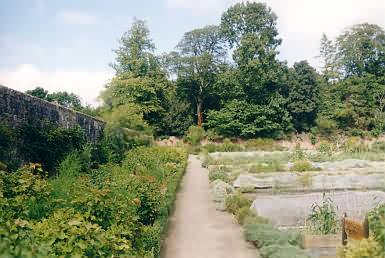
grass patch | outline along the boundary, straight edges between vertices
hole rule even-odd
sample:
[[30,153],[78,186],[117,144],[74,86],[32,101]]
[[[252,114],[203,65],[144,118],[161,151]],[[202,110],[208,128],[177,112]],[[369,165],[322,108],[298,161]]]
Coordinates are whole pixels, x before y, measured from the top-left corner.
[[292,171],[300,172],[311,171],[319,171],[322,169],[313,167],[313,166],[310,161],[306,160],[298,160],[294,162],[292,167],[289,169]]

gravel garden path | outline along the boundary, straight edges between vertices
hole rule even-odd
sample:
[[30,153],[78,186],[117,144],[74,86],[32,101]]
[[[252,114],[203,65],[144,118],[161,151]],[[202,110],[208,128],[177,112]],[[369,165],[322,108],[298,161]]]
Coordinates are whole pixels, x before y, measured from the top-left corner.
[[197,156],[190,155],[189,160],[189,164],[176,200],[176,209],[170,220],[168,235],[165,241],[162,251],[162,258],[254,258],[258,257],[257,250],[247,243],[244,239],[240,227],[229,213],[218,211],[215,206],[215,203],[210,199],[208,173],[207,169],[201,167],[201,162]]

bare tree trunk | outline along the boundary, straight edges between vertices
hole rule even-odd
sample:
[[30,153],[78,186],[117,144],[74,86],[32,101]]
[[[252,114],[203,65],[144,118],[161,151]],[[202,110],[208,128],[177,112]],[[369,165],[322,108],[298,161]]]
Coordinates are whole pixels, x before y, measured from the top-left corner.
[[202,127],[203,121],[202,106],[202,102],[200,101],[198,101],[197,106],[197,115],[198,119],[197,123],[199,127]]

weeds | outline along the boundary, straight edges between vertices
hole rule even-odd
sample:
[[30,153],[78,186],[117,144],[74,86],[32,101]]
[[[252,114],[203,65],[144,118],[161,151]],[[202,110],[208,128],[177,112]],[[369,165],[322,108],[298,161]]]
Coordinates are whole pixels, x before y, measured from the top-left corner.
[[316,232],[324,235],[336,233],[337,229],[337,214],[336,212],[337,208],[331,198],[326,198],[324,192],[322,204],[314,203],[312,206],[312,211],[308,218],[311,224],[312,230]]

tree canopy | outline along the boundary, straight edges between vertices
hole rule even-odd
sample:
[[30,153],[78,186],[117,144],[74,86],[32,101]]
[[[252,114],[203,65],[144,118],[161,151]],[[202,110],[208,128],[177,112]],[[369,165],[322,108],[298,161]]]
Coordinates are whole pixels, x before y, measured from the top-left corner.
[[[347,28],[336,38],[330,38],[325,34],[321,35],[319,58],[323,64],[319,70],[312,67],[307,60],[296,62],[291,66],[285,61],[279,60],[278,49],[282,42],[277,29],[278,18],[271,8],[265,4],[253,2],[241,2],[233,5],[223,13],[218,25],[209,25],[190,30],[183,35],[173,51],[157,56],[147,23],[141,20],[134,20],[133,25],[122,37],[116,50],[116,60],[111,64],[117,73],[102,94],[103,105],[100,110],[104,116],[119,117],[115,114],[126,113],[150,128],[155,136],[171,135],[182,136],[191,125],[195,124],[222,136],[246,138],[261,137],[282,138],[291,133],[311,132],[316,133],[344,133],[356,135],[363,135],[367,133],[380,134],[385,131],[385,82],[385,44],[384,29],[378,25],[365,23],[357,24]],[[126,127],[134,127],[132,123],[125,122]],[[43,96],[45,92],[40,90],[35,93]]]

